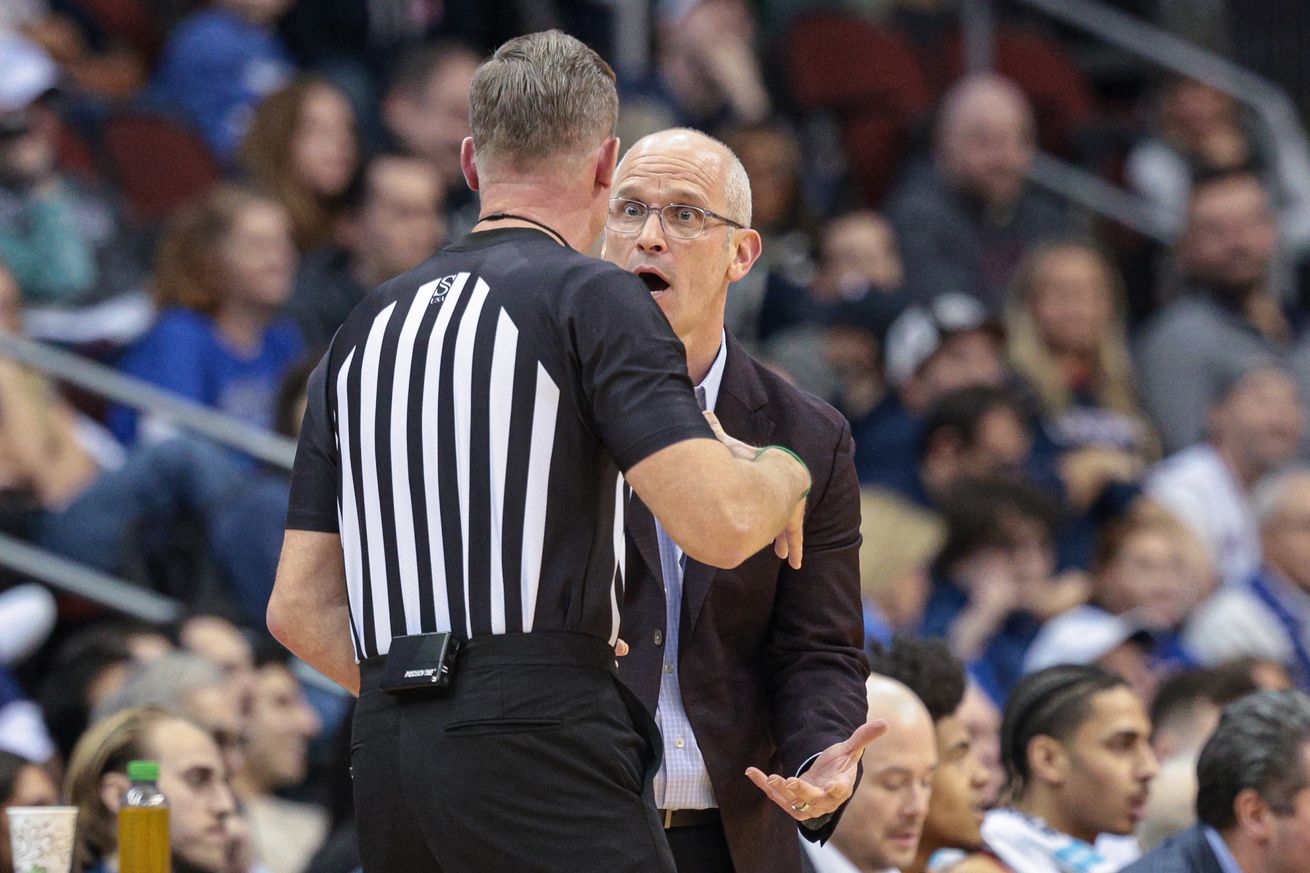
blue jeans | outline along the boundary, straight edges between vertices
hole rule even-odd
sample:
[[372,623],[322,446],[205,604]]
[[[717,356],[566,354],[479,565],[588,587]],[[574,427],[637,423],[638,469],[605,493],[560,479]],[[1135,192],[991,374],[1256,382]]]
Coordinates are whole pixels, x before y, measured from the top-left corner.
[[32,540],[49,550],[107,573],[117,572],[124,565],[133,531],[169,525],[181,514],[198,515],[204,522],[207,530],[213,530],[231,498],[249,474],[248,469],[226,450],[192,439],[178,438],[136,448],[121,468],[103,473],[65,509],[41,511],[33,521]]

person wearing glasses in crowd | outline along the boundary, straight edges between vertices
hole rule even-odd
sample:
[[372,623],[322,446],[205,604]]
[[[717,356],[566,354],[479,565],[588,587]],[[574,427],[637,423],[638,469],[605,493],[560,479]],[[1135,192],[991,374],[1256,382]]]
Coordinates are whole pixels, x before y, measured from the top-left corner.
[[680,873],[736,871],[779,873],[800,869],[797,831],[809,841],[827,840],[854,788],[860,754],[884,727],[866,722],[865,663],[858,569],[860,502],[849,426],[835,408],[792,386],[748,355],[723,325],[729,285],[744,278],[761,254],[761,237],[751,226],[751,184],[739,160],[725,145],[692,129],[673,129],[638,140],[619,166],[606,224],[603,257],[642,279],[685,347],[687,368],[701,405],[740,441],[734,448],[748,458],[761,446],[778,443],[794,449],[808,466],[814,483],[804,520],[805,561],[798,570],[766,548],[730,571],[685,556],[637,495],[629,501],[626,523],[629,548],[620,634],[631,650],[620,662],[620,675],[655,714],[664,740],[664,763],[655,780],[655,800]]

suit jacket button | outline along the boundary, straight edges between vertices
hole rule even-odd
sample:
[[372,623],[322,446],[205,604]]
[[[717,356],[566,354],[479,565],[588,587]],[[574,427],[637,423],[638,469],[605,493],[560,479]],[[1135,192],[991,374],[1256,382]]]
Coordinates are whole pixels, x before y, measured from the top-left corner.
[[661,646],[663,642],[663,631],[660,629],[655,629],[653,633],[653,641],[655,646]]

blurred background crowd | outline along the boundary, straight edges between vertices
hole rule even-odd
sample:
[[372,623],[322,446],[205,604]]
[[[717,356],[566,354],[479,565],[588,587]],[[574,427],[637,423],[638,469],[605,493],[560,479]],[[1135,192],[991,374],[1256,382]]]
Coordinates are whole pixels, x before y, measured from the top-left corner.
[[[1154,715],[1158,755],[1194,755],[1235,688],[1310,687],[1310,456],[1305,407],[1310,385],[1310,164],[1301,112],[1310,108],[1310,73],[1302,61],[1310,7],[1296,0],[1105,0],[1088,14],[1150,35],[1143,56],[1036,3],[929,0],[483,0],[7,0],[0,8],[0,338],[25,338],[106,366],[257,432],[296,436],[309,369],[353,306],[374,285],[417,264],[471,228],[478,209],[458,170],[470,79],[480,58],[506,37],[557,25],[612,59],[620,76],[622,140],[676,124],[697,126],[728,142],[748,168],[765,256],[729,296],[729,327],[750,351],[840,409],[852,424],[863,491],[862,585],[869,642],[910,635],[940,638],[968,670],[967,725],[982,749],[995,749],[1001,710],[1024,675],[1058,664],[1102,665],[1120,674]],[[285,466],[187,435],[155,406],[144,411],[16,358],[2,345],[0,365],[0,750],[0,802],[65,777],[91,826],[78,848],[88,868],[113,851],[99,779],[144,748],[184,749],[196,766],[166,794],[193,797],[195,818],[174,831],[201,870],[331,873],[353,871],[346,698],[273,645],[262,630],[288,494]],[[145,620],[113,597],[33,582],[35,564],[64,579],[90,570],[159,596],[173,620]],[[211,733],[190,737],[179,713]]]

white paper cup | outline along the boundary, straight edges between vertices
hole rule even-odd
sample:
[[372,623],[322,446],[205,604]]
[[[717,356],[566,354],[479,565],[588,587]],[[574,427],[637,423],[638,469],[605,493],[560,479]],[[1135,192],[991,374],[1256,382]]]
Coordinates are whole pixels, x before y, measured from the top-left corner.
[[71,869],[77,811],[77,807],[53,806],[36,807],[11,807],[7,810],[14,869],[14,873],[70,873]]

